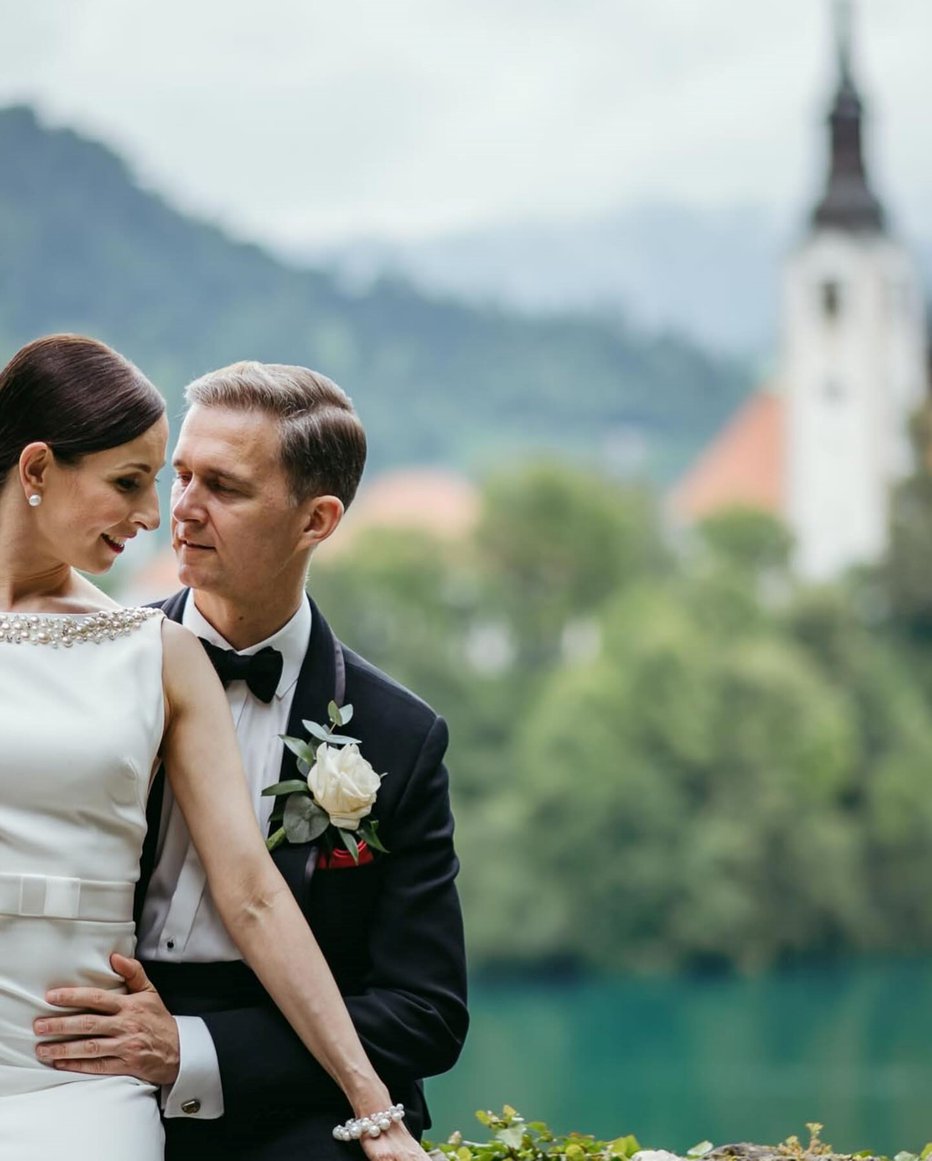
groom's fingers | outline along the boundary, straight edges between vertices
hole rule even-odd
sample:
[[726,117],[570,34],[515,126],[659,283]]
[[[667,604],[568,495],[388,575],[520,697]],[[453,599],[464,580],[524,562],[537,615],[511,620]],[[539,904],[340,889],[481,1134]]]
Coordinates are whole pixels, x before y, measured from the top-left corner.
[[131,978],[135,986],[125,994],[87,988],[54,989],[46,998],[55,1005],[78,1010],[55,1016],[41,1016],[33,1022],[37,1037],[62,1036],[70,1039],[58,1041],[43,1041],[36,1046],[37,1057],[45,1063],[72,1071],[131,1075],[154,1084],[173,1084],[178,1075],[180,1052],[177,1024],[136,962],[126,959],[124,963],[128,985]]
[[85,987],[55,988],[46,993],[46,1000],[51,1006],[88,1010],[109,1015],[116,1015],[120,1010],[121,994],[102,989]]
[[177,1049],[173,1052],[167,1042],[159,1043],[142,1030],[126,1033],[120,1032],[120,1021],[101,1022],[100,1032],[79,1026],[83,1018],[79,1016],[55,1021],[56,1029],[47,1034],[78,1035],[76,1039],[40,1042],[36,1046],[37,1057],[45,1064],[70,1071],[130,1075],[157,1084],[171,1084],[177,1077]]
[[119,1029],[118,1023],[111,1018],[88,1013],[81,1013],[76,1015],[60,1017],[41,1017],[34,1020],[33,1025],[35,1034],[40,1037],[51,1036],[66,1036],[75,1037],[90,1036],[105,1037],[114,1035]]

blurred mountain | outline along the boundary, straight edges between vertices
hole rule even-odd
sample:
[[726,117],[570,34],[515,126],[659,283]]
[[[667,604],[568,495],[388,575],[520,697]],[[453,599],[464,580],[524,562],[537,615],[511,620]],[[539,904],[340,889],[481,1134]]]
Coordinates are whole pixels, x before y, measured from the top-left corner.
[[712,356],[687,339],[639,332],[614,310],[600,314],[558,313],[540,319],[495,305],[473,305],[429,296],[401,279],[384,277],[352,286],[328,273],[295,265],[179,212],[156,194],[139,187],[120,157],[69,130],[45,128],[27,106],[0,110],[0,352],[4,358],[27,339],[55,330],[83,330],[105,339],[137,361],[165,390],[176,414],[183,383],[207,369],[244,358],[309,364],[327,372],[351,392],[370,433],[375,469],[403,463],[450,464],[476,473],[499,461],[547,449],[621,472],[670,476],[715,431],[749,386],[749,374],[738,361]]
[[[779,222],[762,210],[746,207],[723,210],[700,210],[670,204],[641,206],[591,220],[505,225],[407,243],[358,240],[341,247],[304,247],[303,257],[334,270],[348,286],[363,287],[387,272],[409,279],[426,292],[450,294],[475,303],[493,303],[534,313],[574,310],[621,310],[633,326],[656,332],[673,331],[718,352],[756,360],[770,358],[776,341],[780,261],[804,222]],[[917,246],[927,285],[932,286],[932,243]]]

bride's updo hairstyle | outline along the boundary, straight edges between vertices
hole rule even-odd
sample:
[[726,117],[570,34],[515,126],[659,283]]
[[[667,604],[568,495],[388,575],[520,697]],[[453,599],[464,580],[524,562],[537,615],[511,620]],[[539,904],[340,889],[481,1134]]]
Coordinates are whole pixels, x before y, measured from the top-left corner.
[[81,335],[57,334],[37,339],[18,351],[0,373],[0,488],[26,445],[39,441],[47,443],[60,463],[76,464],[83,456],[122,445],[145,433],[165,412],[165,400],[135,365],[102,342]]

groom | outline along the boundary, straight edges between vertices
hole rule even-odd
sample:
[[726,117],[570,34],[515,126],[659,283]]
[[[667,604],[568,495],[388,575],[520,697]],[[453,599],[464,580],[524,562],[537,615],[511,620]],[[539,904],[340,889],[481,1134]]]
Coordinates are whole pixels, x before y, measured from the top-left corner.
[[[303,720],[326,724],[328,702],[354,706],[349,732],[361,740],[360,752],[383,778],[372,812],[387,854],[361,844],[358,864],[346,852],[306,843],[280,846],[273,856],[321,945],[368,1055],[395,1099],[404,1103],[413,1135],[429,1125],[420,1078],[450,1069],[459,1054],[467,1027],[464,950],[444,757],[447,727],[427,705],[338,642],[304,588],[309,559],[317,545],[333,533],[356,490],[365,460],[365,434],[347,397],[333,382],[305,368],[242,362],[199,378],[187,388],[188,409],[173,458],[172,537],[184,589],[163,603],[165,614],[200,635],[224,679],[259,823],[266,832],[274,800],[260,795],[262,787],[297,776],[295,762],[279,735],[307,736]],[[169,1161],[280,1161],[346,1158],[359,1148],[334,1141],[331,1128],[352,1114],[340,1091],[301,1044],[246,966],[220,922],[179,811],[161,771],[150,795],[149,824],[138,896],[138,953],[145,967],[127,960],[128,995],[105,998],[92,1040],[73,1016],[60,1029],[76,1036],[59,1065],[78,1071],[130,1074],[161,1086]],[[87,1008],[86,992],[68,997]]]

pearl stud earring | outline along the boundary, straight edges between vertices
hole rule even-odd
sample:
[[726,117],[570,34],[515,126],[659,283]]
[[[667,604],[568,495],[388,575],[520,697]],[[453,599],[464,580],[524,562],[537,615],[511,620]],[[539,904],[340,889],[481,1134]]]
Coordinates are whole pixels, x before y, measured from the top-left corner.
[[29,494],[28,501],[29,506],[35,508],[42,504],[42,496],[37,493]]

